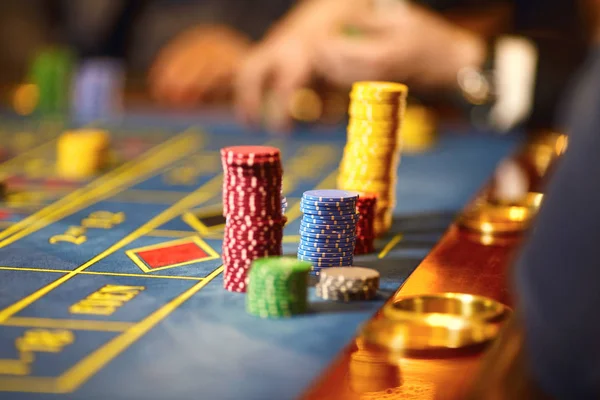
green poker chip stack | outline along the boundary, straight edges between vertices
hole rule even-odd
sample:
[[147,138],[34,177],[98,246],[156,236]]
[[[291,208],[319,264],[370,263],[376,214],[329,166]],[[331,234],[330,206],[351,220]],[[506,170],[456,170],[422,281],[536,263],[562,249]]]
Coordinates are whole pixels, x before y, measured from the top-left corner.
[[249,272],[249,280],[247,289],[246,308],[248,313],[264,318],[277,318],[288,317],[306,312],[308,307],[307,297],[308,277],[311,267],[311,263],[288,257],[267,257],[254,260]]
[[58,47],[52,47],[40,51],[32,62],[29,73],[29,82],[37,86],[39,98],[36,111],[44,115],[60,114],[68,111],[72,73],[74,62],[71,52],[66,49]]

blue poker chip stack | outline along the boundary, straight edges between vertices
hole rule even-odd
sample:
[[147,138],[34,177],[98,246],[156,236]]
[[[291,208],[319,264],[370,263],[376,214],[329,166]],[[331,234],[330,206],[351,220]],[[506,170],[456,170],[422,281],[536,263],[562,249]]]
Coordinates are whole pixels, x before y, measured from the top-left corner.
[[76,121],[84,123],[96,120],[103,120],[113,118],[121,113],[123,107],[124,83],[125,80],[123,63],[118,60],[107,58],[93,58],[84,61],[78,66],[73,86],[72,101],[72,116]]
[[356,208],[359,193],[340,190],[313,190],[304,192],[300,205],[303,215],[300,228],[300,242],[298,250],[298,259],[311,262],[313,266],[313,272],[318,273],[322,268],[333,267],[352,266],[355,242],[356,226],[358,219]]

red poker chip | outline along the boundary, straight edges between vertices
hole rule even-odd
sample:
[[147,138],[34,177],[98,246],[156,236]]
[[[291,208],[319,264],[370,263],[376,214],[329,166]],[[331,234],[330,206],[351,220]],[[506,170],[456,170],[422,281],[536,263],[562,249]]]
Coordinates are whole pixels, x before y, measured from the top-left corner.
[[226,167],[223,169],[224,173],[224,179],[250,179],[255,178],[269,181],[272,180],[278,180],[283,178],[283,169],[277,167],[267,168],[258,168],[254,167],[252,168],[236,167],[235,169],[230,167]]
[[241,246],[252,247],[252,250],[256,249],[260,249],[261,246],[265,247],[282,241],[283,233],[275,233],[271,235],[255,235],[241,236],[227,235],[226,238],[229,244],[238,244]]
[[264,247],[248,248],[222,248],[222,256],[227,259],[232,260],[241,260],[250,258],[254,257],[255,258],[260,256],[275,255],[280,255],[275,253],[279,253],[280,248],[279,244],[275,246]]
[[265,164],[271,164],[280,162],[281,158],[279,154],[267,154],[249,153],[246,155],[234,154],[230,152],[225,155],[222,151],[221,156],[222,163],[228,165],[237,166],[235,165],[251,166]]
[[222,247],[222,255],[227,257],[232,256],[261,254],[267,252],[278,252],[282,244],[273,242],[255,245],[249,243],[245,241],[233,242],[229,239],[228,244]]
[[249,217],[237,218],[231,218],[226,220],[226,226],[232,226],[236,228],[242,228],[240,229],[249,228],[274,227],[280,226],[283,227],[287,222],[287,217],[283,216],[278,218],[274,218],[254,219]]
[[233,146],[225,147],[220,150],[221,156],[227,159],[232,158],[248,159],[259,158],[271,158],[280,156],[280,151],[277,147],[267,146],[248,145],[246,146]]
[[237,227],[234,225],[227,225],[226,223],[225,233],[230,234],[237,234],[245,236],[248,235],[268,235],[276,233],[282,233],[284,226],[282,225],[276,225],[270,226],[268,225],[255,227],[246,225],[238,225]]

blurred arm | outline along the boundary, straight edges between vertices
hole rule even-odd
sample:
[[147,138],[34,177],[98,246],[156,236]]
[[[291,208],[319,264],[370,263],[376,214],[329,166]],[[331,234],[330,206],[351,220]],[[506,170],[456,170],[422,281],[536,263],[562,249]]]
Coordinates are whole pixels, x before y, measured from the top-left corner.
[[569,148],[557,168],[548,189],[535,227],[517,265],[516,283],[525,331],[525,352],[535,379],[548,394],[560,399],[583,399],[600,397],[600,322],[597,314],[600,307],[600,179],[600,166],[598,155],[600,151],[600,112],[600,56],[596,54],[595,59],[591,60],[572,98],[564,119],[570,135]]

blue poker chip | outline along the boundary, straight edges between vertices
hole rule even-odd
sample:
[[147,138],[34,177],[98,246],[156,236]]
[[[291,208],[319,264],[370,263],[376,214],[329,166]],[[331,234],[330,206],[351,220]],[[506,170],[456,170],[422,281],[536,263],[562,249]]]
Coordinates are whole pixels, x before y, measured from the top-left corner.
[[322,259],[343,258],[353,256],[353,252],[349,252],[327,253],[322,253],[312,252],[300,249],[298,249],[297,254],[305,257],[309,257]]
[[298,253],[298,258],[302,258],[308,261],[320,263],[338,263],[350,261],[353,259],[353,254],[348,255],[344,256],[324,257],[322,255],[312,256]]
[[308,222],[302,221],[299,226],[311,229],[330,230],[356,230],[356,223],[352,222],[353,223],[339,224],[316,224]]
[[307,200],[327,202],[356,202],[359,196],[359,193],[350,191],[330,189],[326,189],[324,190],[312,190],[304,192],[302,198]]
[[300,224],[300,232],[313,233],[319,233],[325,235],[352,235],[356,234],[356,227],[352,227],[347,229],[337,228],[311,228],[305,225]]
[[333,240],[351,242],[355,240],[355,232],[347,233],[328,233],[312,232],[300,229],[300,236],[309,239],[317,240],[321,239],[328,240]]
[[312,208],[301,207],[300,208],[301,212],[305,215],[322,216],[331,217],[329,216],[339,217],[337,216],[355,215],[357,211],[351,209],[345,210],[320,210]]
[[356,239],[355,234],[348,235],[334,234],[330,235],[314,233],[300,231],[300,238],[302,242],[309,243],[337,243],[341,245],[345,245],[349,243],[354,243]]
[[358,214],[341,215],[336,216],[334,215],[327,216],[327,215],[318,216],[320,215],[314,215],[304,214],[301,221],[314,224],[346,224],[352,222],[356,222],[360,219]]
[[356,203],[349,203],[345,204],[341,203],[326,203],[314,202],[306,200],[301,200],[300,205],[303,207],[319,209],[335,210],[336,209],[341,210],[352,209],[356,209]]
[[320,209],[341,209],[339,210],[348,209],[352,209],[356,208],[357,204],[355,203],[338,204],[336,203],[326,203],[314,202],[306,200],[301,200],[300,203],[301,206],[304,207]]
[[331,261],[323,259],[317,260],[312,260],[306,257],[302,256],[298,256],[299,260],[310,262],[314,267],[323,267],[346,266],[351,266],[353,263],[353,259],[351,256],[350,258]]
[[323,254],[333,253],[333,254],[341,252],[350,253],[354,253],[354,244],[348,244],[344,246],[333,247],[315,246],[304,243],[301,242],[298,247],[298,250],[314,253]]
[[299,248],[305,249],[311,251],[317,250],[321,252],[326,252],[329,250],[340,249],[345,250],[352,249],[353,250],[354,242],[345,242],[341,243],[338,241],[331,242],[313,241],[305,240],[309,238],[304,238],[306,239],[300,241]]

